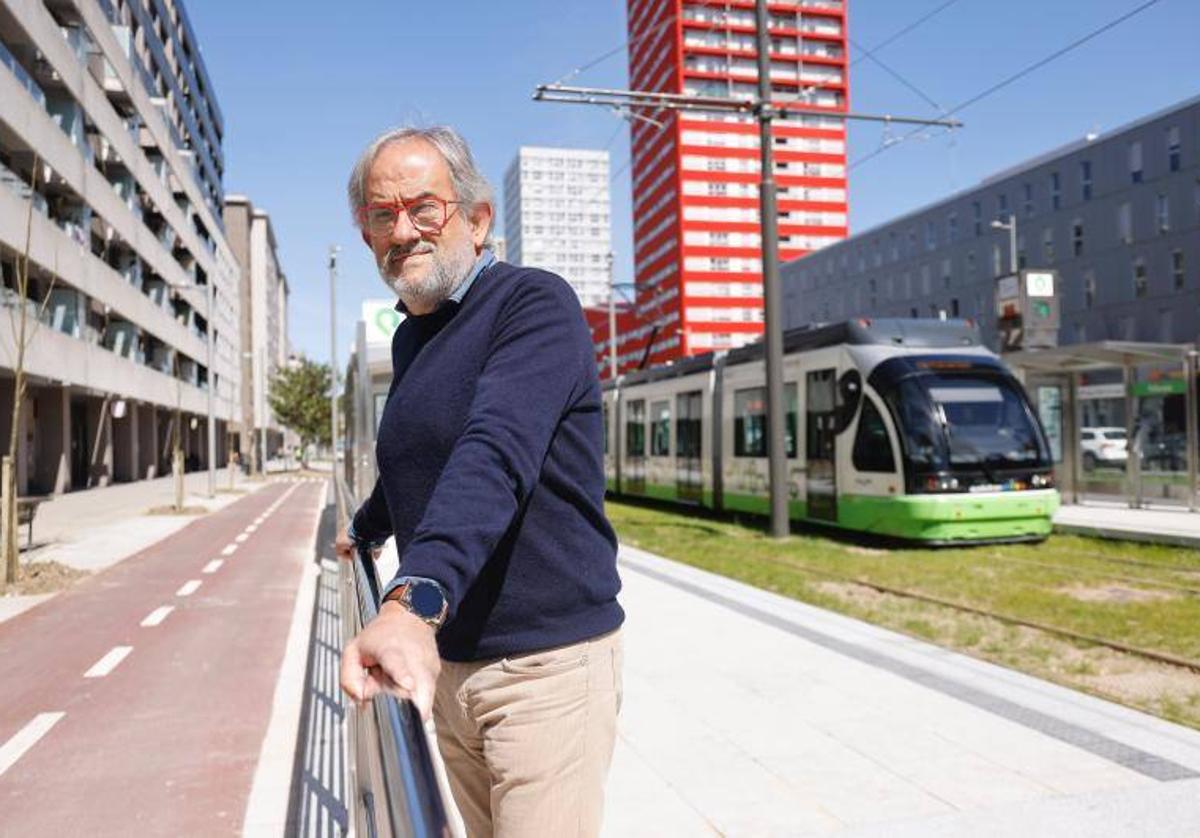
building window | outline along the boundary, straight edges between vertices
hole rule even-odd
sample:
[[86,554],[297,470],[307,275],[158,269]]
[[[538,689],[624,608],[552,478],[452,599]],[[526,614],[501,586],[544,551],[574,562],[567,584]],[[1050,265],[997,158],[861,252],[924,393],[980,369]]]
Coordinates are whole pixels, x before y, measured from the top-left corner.
[[1072,223],[1072,252],[1074,257],[1080,257],[1084,251],[1084,228],[1081,220],[1077,219]]
[[969,251],[966,255],[965,259],[966,267],[965,273],[967,282],[972,282],[975,278],[976,260],[974,251]]
[[1008,204],[1006,194],[1002,193],[997,195],[997,214],[996,216],[997,220],[1004,220],[1008,215]]
[[1000,246],[997,244],[992,245],[992,252],[993,276],[998,277],[1002,275],[1002,255]]
[[1034,212],[1033,187],[1031,183],[1025,183],[1023,186],[1023,207],[1025,216],[1031,216]]
[[1169,171],[1174,172],[1179,171],[1181,164],[1181,153],[1180,130],[1177,126],[1168,128],[1166,136],[1167,147],[1168,167]]
[[1017,270],[1021,270],[1027,267],[1027,255],[1025,238],[1024,234],[1019,234],[1017,241]]
[[1143,179],[1143,163],[1142,146],[1140,141],[1135,141],[1129,144],[1129,165],[1131,180],[1132,183],[1141,183]]
[[1094,271],[1090,270],[1084,272],[1083,280],[1084,307],[1089,310],[1094,306],[1096,295],[1096,281]]
[[1091,199],[1093,190],[1092,175],[1092,169],[1090,161],[1085,160],[1080,162],[1081,196],[1083,201],[1087,201]]
[[1156,196],[1155,213],[1157,230],[1159,234],[1164,234],[1170,231],[1170,222],[1169,203],[1168,194],[1161,193]]
[[1043,248],[1043,259],[1047,265],[1053,264],[1055,257],[1054,232],[1052,228],[1048,227],[1044,229],[1042,242]]
[[1160,337],[1160,341],[1167,343],[1172,342],[1174,337],[1173,332],[1173,319],[1174,310],[1170,308],[1163,308],[1159,310],[1160,327],[1159,325]]
[[950,302],[950,315],[955,318],[959,317],[960,309],[959,302],[957,298],[952,298]]
[[941,267],[943,286],[944,289],[949,289],[951,284],[951,261],[948,257],[942,260]]
[[1118,206],[1117,220],[1118,234],[1119,241],[1124,244],[1129,244],[1133,243],[1132,212],[1130,202],[1124,202]]
[[915,306],[910,309],[910,317],[913,319],[918,319],[919,315],[918,310]]
[[974,236],[978,236],[982,234],[982,209],[981,202],[977,201],[972,203]]
[[956,242],[958,239],[958,217],[956,212],[951,212],[948,218],[947,226],[948,228],[948,242]]
[[1173,287],[1176,291],[1184,288],[1185,282],[1184,254],[1182,250],[1173,250],[1171,257],[1172,267]]
[[1051,172],[1050,179],[1051,205],[1053,210],[1057,210],[1061,208],[1061,179],[1058,172]]
[[657,401],[651,403],[650,419],[651,423],[651,456],[660,457],[670,456],[670,409],[668,401]]
[[1148,293],[1148,278],[1146,266],[1144,260],[1139,258],[1134,261],[1133,270],[1133,283],[1134,293],[1136,298],[1144,298]]
[[927,220],[925,227],[925,241],[926,249],[931,251],[935,249],[937,245],[936,230],[934,222],[931,220]]

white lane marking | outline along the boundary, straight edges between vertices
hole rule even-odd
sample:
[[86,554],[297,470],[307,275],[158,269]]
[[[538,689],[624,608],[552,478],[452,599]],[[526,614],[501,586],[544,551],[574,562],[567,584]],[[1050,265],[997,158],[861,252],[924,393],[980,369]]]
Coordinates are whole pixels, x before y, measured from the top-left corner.
[[139,624],[144,627],[152,627],[157,626],[162,623],[169,614],[174,610],[174,606],[161,606],[153,611]]
[[109,651],[84,674],[84,678],[93,678],[104,677],[111,673],[129,654],[134,647],[128,646],[117,646]]
[[247,526],[244,532],[248,533],[252,533],[256,531],[258,527],[258,524],[252,524]]
[[247,540],[249,536],[244,532],[239,534],[235,538],[235,542],[239,543],[243,543]]
[[180,597],[184,597],[189,596],[195,592],[202,584],[201,580],[196,580],[194,579],[187,582],[177,590],[176,595]]
[[49,712],[38,714],[19,731],[0,747],[0,777],[14,764],[35,744],[61,719],[65,716],[65,712]]
[[202,572],[206,574],[211,574],[216,572],[223,564],[223,559],[213,559],[203,568]]
[[223,548],[220,555],[227,556],[231,555],[238,549],[238,544],[232,543]]

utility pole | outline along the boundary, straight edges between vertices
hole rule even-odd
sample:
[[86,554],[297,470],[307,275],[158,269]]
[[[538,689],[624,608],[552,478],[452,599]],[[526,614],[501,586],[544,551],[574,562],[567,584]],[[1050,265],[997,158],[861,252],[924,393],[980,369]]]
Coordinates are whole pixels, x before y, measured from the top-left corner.
[[634,116],[645,118],[634,109],[737,113],[755,116],[760,126],[761,177],[760,184],[760,219],[764,292],[764,339],[766,352],[767,386],[768,445],[771,505],[771,532],[776,537],[786,536],[789,530],[782,375],[782,330],[781,297],[778,260],[778,222],[773,170],[771,125],[773,120],[795,113],[814,113],[833,119],[957,128],[963,124],[956,120],[901,117],[855,113],[792,100],[777,105],[771,101],[768,13],[766,0],[756,0],[758,94],[752,99],[661,92],[579,87],[558,84],[538,85],[532,97],[537,101],[596,105],[628,112]]
[[607,264],[609,287],[608,309],[610,370],[610,377],[615,382],[618,375],[618,345],[616,307],[616,288],[613,265],[614,261],[614,253],[610,250],[607,255]]
[[337,496],[336,485],[338,426],[337,396],[338,364],[336,345],[336,297],[337,255],[340,250],[340,246],[333,245],[329,246],[329,257],[330,325],[331,388],[330,405],[332,467],[335,477],[335,500]]

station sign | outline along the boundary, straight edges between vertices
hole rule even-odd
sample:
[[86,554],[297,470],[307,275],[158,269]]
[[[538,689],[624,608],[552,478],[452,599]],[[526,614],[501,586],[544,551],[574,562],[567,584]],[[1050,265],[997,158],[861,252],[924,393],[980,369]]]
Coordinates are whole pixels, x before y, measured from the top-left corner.
[[362,319],[365,325],[367,344],[390,344],[394,333],[396,329],[404,319],[404,315],[395,309],[395,301],[383,300],[365,300],[362,304]]

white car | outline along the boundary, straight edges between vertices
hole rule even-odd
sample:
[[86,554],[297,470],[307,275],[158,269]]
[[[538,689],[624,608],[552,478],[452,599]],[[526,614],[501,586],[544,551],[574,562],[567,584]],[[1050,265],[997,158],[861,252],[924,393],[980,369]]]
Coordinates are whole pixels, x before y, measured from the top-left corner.
[[1088,427],[1081,429],[1081,448],[1084,471],[1091,471],[1098,467],[1110,467],[1125,468],[1127,460],[1127,437],[1125,428],[1117,427]]

